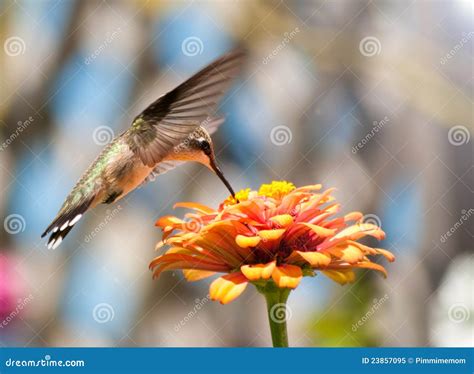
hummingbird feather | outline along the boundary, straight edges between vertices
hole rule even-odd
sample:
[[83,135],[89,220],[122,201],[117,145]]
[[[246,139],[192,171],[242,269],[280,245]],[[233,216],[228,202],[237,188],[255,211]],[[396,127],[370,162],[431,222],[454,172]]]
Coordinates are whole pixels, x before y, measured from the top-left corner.
[[42,238],[52,231],[48,241],[48,248],[56,248],[88,209],[91,205],[96,197],[101,185],[98,182],[106,169],[108,163],[113,156],[120,152],[123,147],[120,143],[112,142],[107,145],[82,176],[67,197],[57,215],[50,225],[46,229],[41,236]]
[[157,176],[165,173],[171,170],[184,163],[184,161],[174,160],[172,161],[165,161],[161,162],[157,165],[155,167],[152,171],[142,183],[141,186],[149,182],[151,182],[155,180]]
[[221,57],[172,90],[158,99],[137,116],[128,132],[129,145],[132,151],[138,155],[144,164],[152,167],[162,160],[175,146],[179,144],[202,123],[208,121],[214,116],[218,102],[237,74],[241,65],[244,55],[242,51],[234,51]]
[[219,127],[223,122],[224,122],[225,118],[221,116],[212,119],[209,121],[205,121],[205,122],[201,124],[207,131],[209,135],[212,135]]
[[[136,117],[129,129],[112,140],[85,172],[66,199],[56,217],[41,236],[43,237],[50,233],[48,248],[55,249],[88,209],[92,209],[99,203],[109,204],[121,198],[140,185],[156,176],[169,170],[186,161],[199,161],[198,154],[205,158],[205,163],[216,161],[203,154],[201,149],[190,149],[189,144],[201,145],[193,137],[197,133],[208,139],[207,150],[212,151],[209,145],[211,141],[207,132],[213,133],[224,120],[220,117],[215,117],[216,106],[232,79],[237,74],[245,53],[241,51],[235,51],[221,57],[180,85],[155,101]],[[222,173],[214,166],[222,179]]]
[[[185,163],[185,161],[173,160],[167,160],[158,163],[153,169],[149,175],[143,182],[140,186],[141,186],[147,183],[155,180],[157,176],[165,173]],[[220,116],[212,119],[209,121],[204,121],[201,125],[207,130],[208,134],[213,134],[224,121],[224,117]],[[183,145],[179,145],[172,150],[179,152],[179,148]]]
[[49,232],[52,232],[48,240],[48,249],[55,249],[61,243],[64,238],[87,210],[95,197],[91,196],[90,198],[82,199],[73,205],[68,205],[64,207],[53,221],[44,232],[41,236],[42,237],[46,236]]

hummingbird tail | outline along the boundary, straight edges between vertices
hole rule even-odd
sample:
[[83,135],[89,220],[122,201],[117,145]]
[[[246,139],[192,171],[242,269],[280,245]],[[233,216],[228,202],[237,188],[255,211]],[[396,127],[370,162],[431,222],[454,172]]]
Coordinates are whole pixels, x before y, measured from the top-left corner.
[[92,198],[85,201],[83,201],[79,204],[71,207],[70,206],[66,206],[62,208],[57,216],[44,232],[41,237],[47,236],[46,235],[51,232],[47,245],[48,249],[56,249],[60,245],[62,241],[80,219],[87,210],[91,204],[94,198]]

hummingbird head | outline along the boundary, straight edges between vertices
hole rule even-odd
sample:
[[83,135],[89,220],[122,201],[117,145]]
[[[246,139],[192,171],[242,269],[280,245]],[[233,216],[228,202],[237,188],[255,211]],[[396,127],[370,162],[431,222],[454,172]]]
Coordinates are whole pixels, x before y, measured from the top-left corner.
[[193,135],[190,139],[188,145],[189,149],[193,155],[194,160],[203,164],[215,173],[221,180],[227,188],[233,197],[235,197],[235,193],[230,184],[217,164],[213,146],[212,140],[209,134],[203,127],[199,127],[192,135]]

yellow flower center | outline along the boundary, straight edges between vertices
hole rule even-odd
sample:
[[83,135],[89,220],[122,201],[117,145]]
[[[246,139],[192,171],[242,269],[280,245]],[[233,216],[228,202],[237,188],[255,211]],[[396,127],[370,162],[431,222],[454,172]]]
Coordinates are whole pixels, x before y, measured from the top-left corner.
[[250,188],[246,188],[246,189],[241,190],[237,192],[235,196],[238,201],[244,201],[248,199],[249,194],[251,190]]
[[235,199],[231,196],[230,196],[224,201],[224,205],[233,205],[237,203],[238,202],[240,202],[248,200],[249,194],[251,191],[250,187],[237,192],[235,195]]
[[[273,181],[269,184],[262,184],[258,191],[258,196],[262,196],[269,197],[275,199],[280,199],[285,196],[291,192],[296,188],[294,184],[290,182],[284,181]],[[250,188],[246,188],[239,191],[235,194],[235,200],[231,195],[224,201],[224,205],[227,206],[236,204],[238,202],[248,201],[250,194],[252,194],[251,198],[256,197],[257,193],[256,191],[252,191]]]
[[280,199],[291,192],[296,188],[294,184],[290,182],[284,181],[273,181],[269,184],[262,184],[258,192],[259,196],[264,196],[276,199]]

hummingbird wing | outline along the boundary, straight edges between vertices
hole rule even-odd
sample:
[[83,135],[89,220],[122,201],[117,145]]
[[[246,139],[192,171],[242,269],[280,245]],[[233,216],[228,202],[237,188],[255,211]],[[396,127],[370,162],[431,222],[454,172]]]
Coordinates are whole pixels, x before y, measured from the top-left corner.
[[149,106],[136,118],[128,132],[128,142],[131,149],[141,160],[145,164],[152,167],[162,160],[175,146],[179,144],[203,122],[210,119],[215,113],[218,102],[230,85],[234,77],[238,74],[244,55],[243,51],[238,50],[229,53],[216,60],[171,91],[159,98]]
[[209,134],[210,135],[212,135],[219,127],[225,120],[225,118],[221,116],[217,117],[212,119],[208,121],[205,121],[200,125],[204,127]]
[[165,161],[158,163],[150,173],[145,179],[140,186],[140,187],[149,182],[151,182],[155,180],[158,175],[163,174],[167,172],[184,163],[186,162],[184,161],[176,160],[172,160],[170,161]]
[[[187,161],[173,160],[169,160],[165,161],[162,161],[157,164],[156,165],[151,172],[142,183],[140,187],[147,183],[155,180],[158,175],[163,174],[185,163]],[[210,120],[209,119],[200,124],[207,130],[209,134],[213,134],[224,121],[224,117],[217,117]]]

